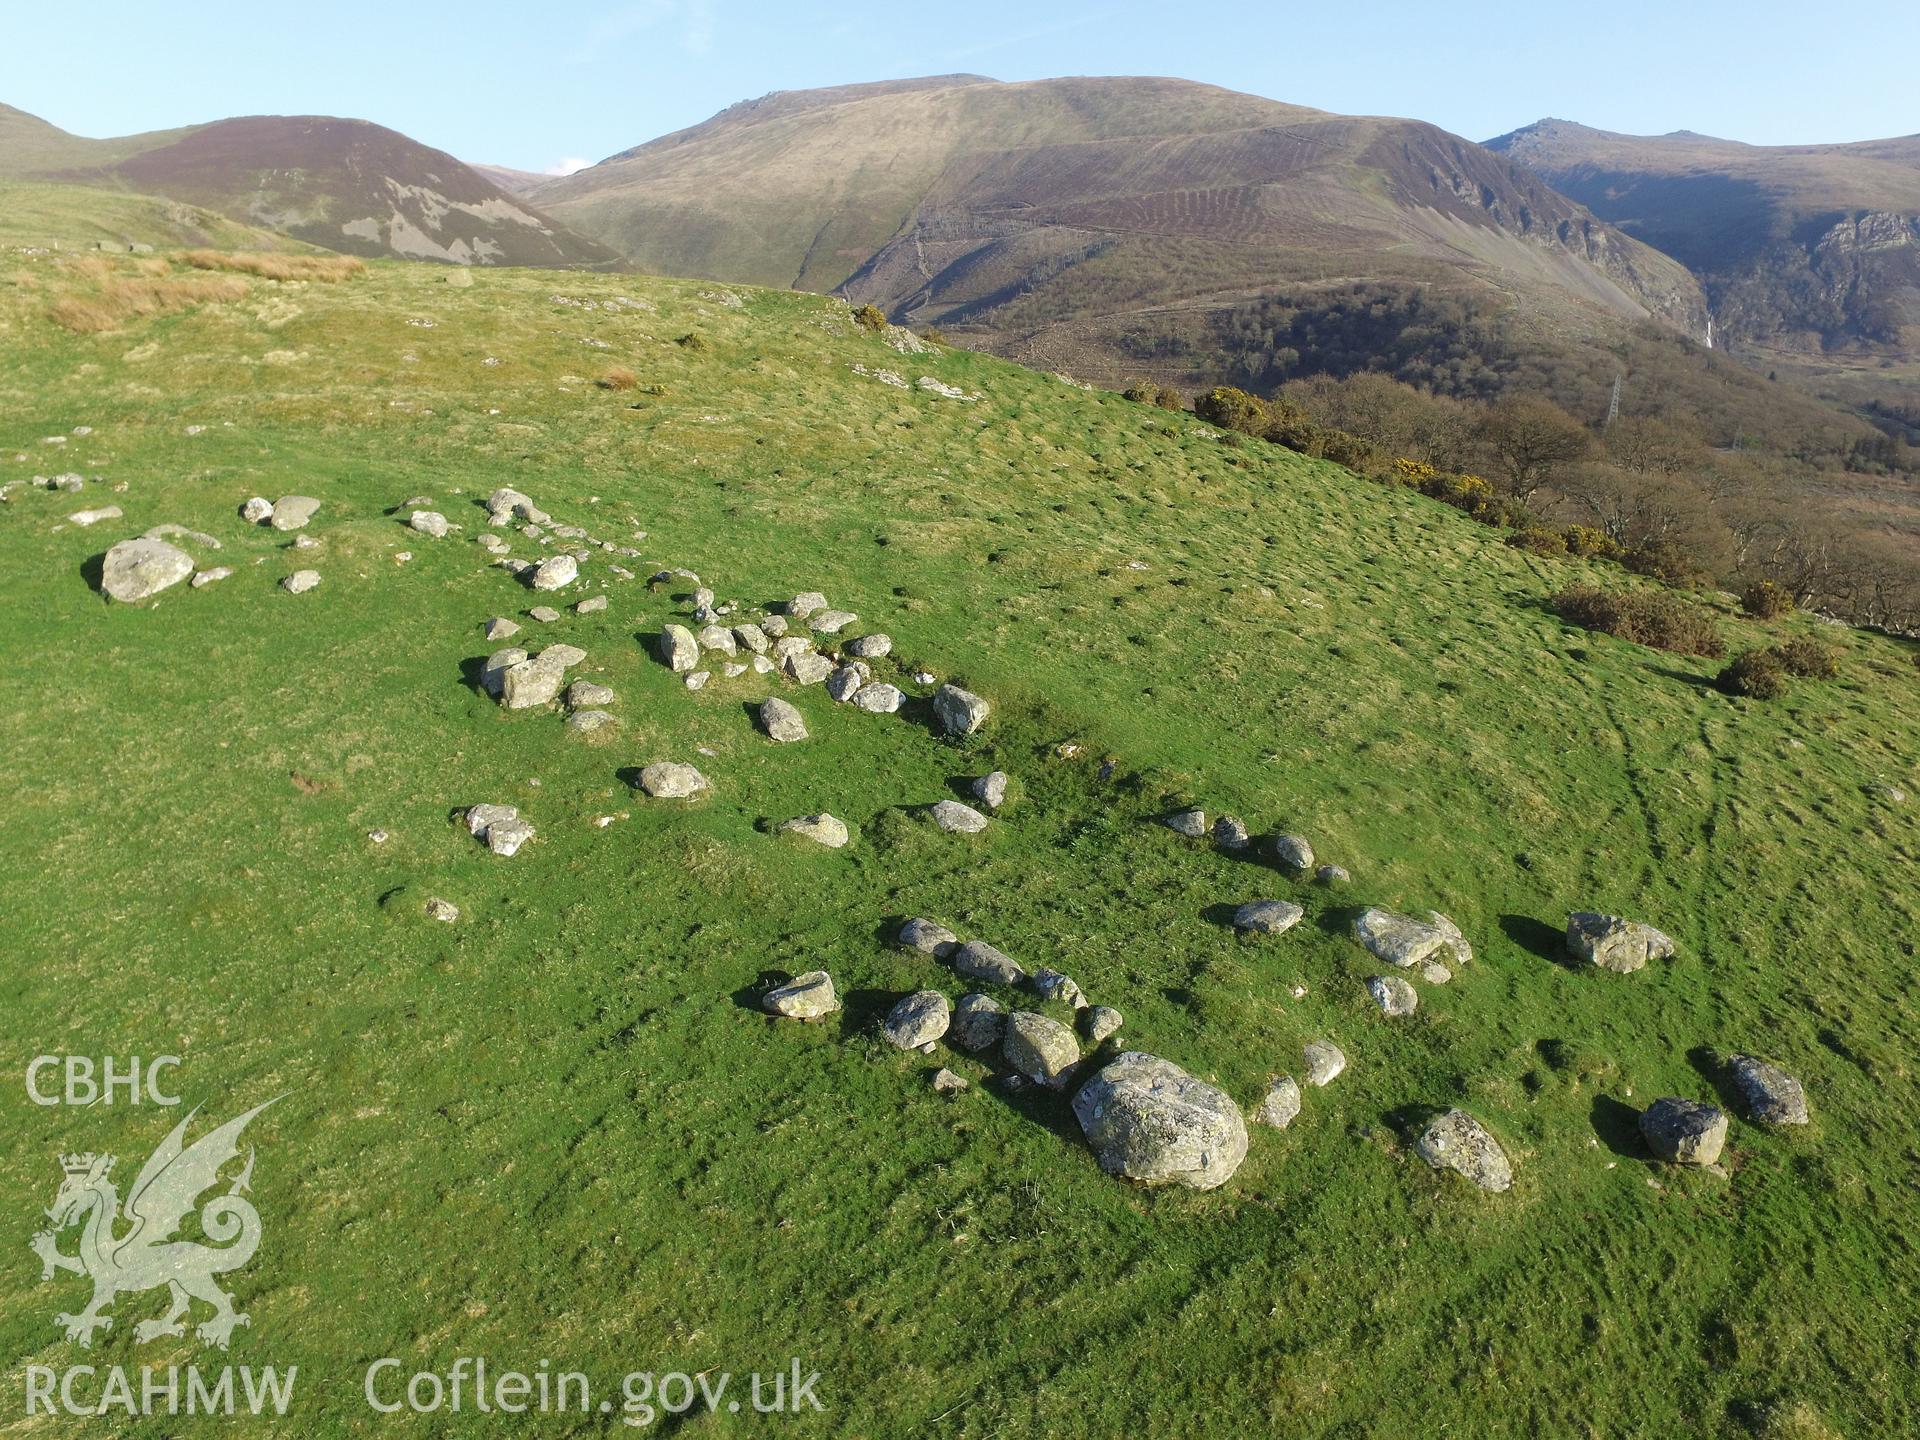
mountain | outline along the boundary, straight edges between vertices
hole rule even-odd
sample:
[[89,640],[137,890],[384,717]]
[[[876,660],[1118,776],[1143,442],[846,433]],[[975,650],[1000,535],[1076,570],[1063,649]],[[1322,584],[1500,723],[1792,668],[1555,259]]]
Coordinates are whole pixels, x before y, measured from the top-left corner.
[[1685,132],[1647,138],[1598,130],[1549,118],[1488,142],[1600,216],[1684,263],[1700,278],[1712,303],[1716,332],[1733,340],[1803,354],[1859,352],[1920,357],[1920,136],[1849,144],[1761,147]]
[[553,178],[545,173],[526,171],[504,166],[475,163],[471,168],[509,194],[523,194]]
[[1541,338],[1586,335],[1649,317],[1683,332],[1705,334],[1705,297],[1682,265],[1597,220],[1518,165],[1433,126],[1410,120],[1340,116],[1190,82],[1152,78],[1077,78],[1006,84],[973,75],[769,95],[530,191],[537,204],[652,270],[845,294],[1022,358],[1112,378],[1181,351],[1233,309],[1291,289],[1318,296],[1352,285],[1455,296]]
[[557,266],[613,263],[616,257],[604,247],[567,231],[462,162],[394,131],[365,121],[327,117],[253,116],[111,140],[83,139],[11,107],[0,107],[0,177],[127,189],[180,201],[338,251],[467,264]]

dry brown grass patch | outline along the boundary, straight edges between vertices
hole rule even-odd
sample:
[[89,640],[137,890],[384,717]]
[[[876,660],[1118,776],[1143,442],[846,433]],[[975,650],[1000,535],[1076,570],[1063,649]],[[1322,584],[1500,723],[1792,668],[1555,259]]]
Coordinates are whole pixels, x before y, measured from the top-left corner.
[[631,391],[637,384],[637,377],[633,371],[624,367],[611,367],[596,382],[601,388],[614,391]]
[[364,273],[366,265],[361,259],[349,256],[278,255],[253,252],[230,252],[199,248],[182,256],[188,265],[201,270],[238,272],[276,281],[300,280],[327,283],[342,282]]
[[234,302],[247,296],[247,283],[237,277],[225,276],[205,279],[193,278],[168,279],[146,278],[107,280],[90,294],[63,296],[53,302],[48,313],[53,322],[75,333],[94,334],[118,329],[131,320],[178,313],[201,304]]

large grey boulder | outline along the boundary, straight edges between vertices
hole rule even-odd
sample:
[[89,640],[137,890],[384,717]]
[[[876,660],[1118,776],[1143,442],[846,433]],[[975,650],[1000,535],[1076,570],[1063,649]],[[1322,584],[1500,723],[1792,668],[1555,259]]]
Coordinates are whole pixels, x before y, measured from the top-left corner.
[[771,642],[762,627],[749,621],[733,627],[732,633],[739,648],[743,648],[755,655],[763,655],[767,653]]
[[802,685],[822,684],[834,670],[833,662],[826,656],[810,652],[790,653],[782,663],[782,668],[789,678]]
[[971,1053],[982,1052],[1000,1044],[1005,1031],[1006,1011],[999,1002],[984,994],[969,993],[962,996],[954,1010],[946,1037],[951,1045]]
[[1237,908],[1232,922],[1236,930],[1265,934],[1282,934],[1298,923],[1304,914],[1303,908],[1293,903],[1269,899],[1249,901]]
[[524,843],[535,836],[535,828],[530,822],[517,818],[498,820],[488,826],[485,839],[489,849],[494,854],[506,857],[514,856]]
[[1416,1140],[1416,1151],[1430,1164],[1438,1168],[1453,1170],[1481,1189],[1495,1193],[1507,1191],[1512,1183],[1511,1163],[1494,1137],[1474,1117],[1454,1107],[1433,1120]]
[[482,803],[467,807],[464,818],[470,833],[474,838],[484,841],[492,825],[518,819],[517,807],[491,803]]
[[1007,772],[996,770],[983,776],[977,777],[971,782],[971,793],[990,809],[998,810],[1005,802],[1009,780]]
[[579,562],[570,554],[551,555],[535,567],[527,583],[536,591],[553,591],[561,589],[575,580],[579,573]]
[[142,537],[120,542],[111,547],[104,558],[101,587],[104,593],[115,601],[132,604],[142,601],[188,578],[195,567],[191,555],[164,541]]
[[1206,1191],[1227,1182],[1246,1156],[1248,1140],[1245,1124],[1236,1106],[1224,1092],[1160,1058],[1141,1052],[1125,1052],[1106,1065],[1074,1095],[1072,1106],[1084,1134],[1104,1170],[1146,1185],[1177,1184]]
[[1809,1123],[1810,1115],[1804,1088],[1799,1080],[1769,1062],[1742,1055],[1735,1055],[1728,1062],[1729,1077],[1739,1089],[1746,1102],[1750,1116],[1756,1121],[1772,1125],[1803,1125]]
[[829,609],[813,613],[806,618],[810,629],[816,633],[832,635],[855,623],[859,617],[853,612],[834,609]]
[[293,531],[303,529],[317,512],[322,502],[312,497],[293,495],[282,497],[273,503],[268,519],[273,529],[280,531]]
[[1705,1167],[1716,1163],[1722,1151],[1728,1130],[1728,1116],[1716,1106],[1677,1097],[1664,1097],[1655,1101],[1640,1117],[1639,1128],[1649,1147],[1658,1158],[1673,1163]]
[[883,1024],[882,1033],[888,1042],[902,1049],[918,1049],[931,1046],[948,1033],[951,1015],[950,1006],[946,996],[938,991],[922,990],[904,997],[891,1008]]
[[1295,872],[1303,874],[1313,869],[1315,864],[1315,856],[1311,844],[1302,836],[1286,834],[1277,836],[1271,841],[1270,850],[1277,863]]
[[1569,915],[1565,947],[1574,958],[1617,973],[1630,973],[1644,967],[1650,960],[1669,958],[1676,952],[1671,938],[1653,927],[1621,917],[1590,912],[1575,912]]
[[1170,814],[1164,818],[1163,823],[1170,829],[1188,838],[1199,839],[1207,834],[1207,820],[1204,810],[1197,808],[1188,808]]
[[1378,959],[1401,968],[1408,968],[1433,958],[1441,958],[1443,951],[1459,964],[1471,959],[1471,949],[1453,922],[1437,912],[1430,912],[1426,921],[1378,908],[1368,908],[1353,921],[1353,937]]
[[558,660],[550,657],[549,650],[506,668],[501,677],[501,701],[507,709],[523,709],[545,706],[557,698],[565,679],[564,665]]
[[738,646],[732,630],[716,624],[707,624],[698,631],[695,638],[698,644],[705,650],[717,652],[731,657],[738,653]]
[[770,990],[762,997],[762,1006],[769,1013],[779,1016],[804,1020],[816,1020],[831,1014],[840,1008],[830,975],[822,969],[802,974],[791,981]]
[[947,735],[957,737],[971,734],[978,730],[988,717],[991,709],[989,702],[977,695],[949,683],[942,685],[933,698],[933,709],[942,729]]
[[1215,821],[1212,828],[1212,835],[1215,845],[1224,850],[1235,852],[1247,850],[1250,840],[1248,829],[1242,820],[1232,815],[1221,815]]
[[617,699],[616,694],[610,687],[583,679],[574,681],[567,687],[565,698],[567,705],[574,709],[599,707],[614,703]]
[[870,674],[864,664],[854,662],[839,666],[831,672],[826,682],[826,689],[830,698],[839,703],[849,702],[870,679]]
[[681,673],[693,671],[699,663],[700,647],[693,633],[685,627],[674,623],[664,625],[656,646],[658,658],[674,672]]
[[1056,1090],[1066,1088],[1080,1059],[1077,1037],[1069,1027],[1049,1017],[1028,1011],[1016,1011],[1008,1016],[1002,1042],[1002,1056],[1013,1070],[1035,1082]]
[[1020,984],[1026,977],[1024,969],[1010,957],[986,942],[976,940],[960,945],[951,952],[950,961],[956,973],[966,978],[1011,986]]
[[409,517],[409,525],[412,530],[432,538],[445,538],[450,529],[450,524],[444,515],[436,511],[416,510]]
[[1315,1087],[1324,1087],[1344,1071],[1347,1061],[1341,1049],[1331,1041],[1322,1039],[1308,1042],[1303,1048],[1307,1082]]
[[847,642],[845,648],[846,653],[856,658],[871,660],[887,656],[891,652],[892,644],[891,637],[883,633],[877,633],[860,637]]
[[931,818],[941,830],[951,833],[978,833],[988,827],[987,817],[970,807],[954,800],[941,800],[930,807]]
[[485,661],[480,674],[480,685],[487,694],[499,699],[503,693],[505,673],[528,658],[528,653],[520,647],[508,647],[494,653]]
[[1273,1078],[1254,1116],[1258,1122],[1276,1129],[1285,1129],[1300,1112],[1302,1105],[1302,1092],[1298,1082],[1289,1074]]
[[957,936],[949,929],[925,918],[910,918],[902,926],[896,938],[900,946],[938,957],[948,956],[958,945]]
[[890,714],[898,712],[905,700],[904,693],[892,684],[884,682],[871,682],[862,685],[852,696],[852,703],[861,710],[873,714]]
[[297,595],[309,592],[320,584],[322,578],[319,572],[311,569],[300,569],[284,577],[280,582],[281,588],[291,594]]
[[1402,1017],[1414,1013],[1418,1002],[1417,993],[1409,982],[1398,976],[1376,976],[1367,980],[1367,989],[1372,999],[1388,1017]]
[[826,609],[829,603],[823,593],[815,591],[800,592],[785,604],[784,614],[787,618],[804,620],[816,611]]
[[661,761],[650,764],[643,768],[639,777],[640,787],[653,798],[688,799],[710,788],[710,782],[693,766],[678,762]]
[[274,512],[274,504],[263,497],[256,496],[248,499],[241,508],[240,513],[243,519],[251,524],[263,524],[271,520]]
[[762,703],[758,713],[759,722],[769,738],[777,743],[790,743],[808,739],[808,732],[801,712],[789,702],[777,696],[770,697]]

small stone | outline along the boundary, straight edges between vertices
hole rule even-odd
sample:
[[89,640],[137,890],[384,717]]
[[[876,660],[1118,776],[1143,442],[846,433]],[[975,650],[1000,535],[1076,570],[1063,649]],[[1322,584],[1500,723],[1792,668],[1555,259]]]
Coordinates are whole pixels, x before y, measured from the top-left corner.
[[527,613],[531,619],[544,624],[550,624],[561,620],[561,613],[555,608],[545,605],[532,607]]
[[1575,912],[1567,918],[1566,947],[1572,957],[1617,973],[1631,973],[1644,967],[1650,960],[1670,958],[1675,952],[1675,944],[1666,934],[1649,926],[1620,917],[1589,912]]
[[271,520],[274,514],[274,505],[263,497],[256,496],[250,498],[241,506],[240,513],[243,519],[252,524],[262,524]]
[[916,1049],[941,1039],[948,1032],[951,1015],[950,1006],[946,996],[938,991],[922,990],[904,997],[891,1008],[883,1024],[882,1035],[888,1042],[901,1049]]
[[950,962],[957,974],[965,978],[1010,986],[1019,985],[1026,977],[1026,973],[1021,966],[1004,953],[986,942],[976,940],[960,945],[951,952]]
[[1110,1006],[1094,1005],[1078,1012],[1077,1021],[1082,1033],[1090,1047],[1097,1047],[1122,1027],[1123,1019],[1121,1012]]
[[1009,1066],[1032,1081],[1056,1090],[1066,1087],[1080,1058],[1077,1038],[1067,1026],[1046,1016],[1027,1011],[1015,1011],[1008,1017],[1002,1043],[1002,1053]]
[[71,513],[67,518],[70,523],[86,528],[105,520],[122,518],[123,512],[117,504],[103,507],[82,510]]
[[484,631],[484,638],[491,642],[502,641],[520,633],[522,627],[517,623],[504,617],[495,616],[487,620]]
[[826,609],[828,605],[826,597],[821,592],[807,591],[794,596],[784,607],[784,614],[787,618],[804,620],[816,611]]
[[561,589],[575,580],[579,573],[579,563],[572,555],[560,554],[551,556],[541,562],[533,571],[528,583],[535,591],[553,591]]
[[316,538],[311,535],[303,533],[296,536],[291,543],[291,548],[302,551],[318,548],[320,543]]
[[763,633],[773,641],[787,636],[788,623],[785,617],[776,614],[762,616],[755,622]]
[[1285,1129],[1300,1112],[1302,1105],[1302,1091],[1297,1081],[1291,1075],[1283,1075],[1272,1080],[1255,1114],[1256,1121],[1276,1129]]
[[690,690],[699,690],[705,687],[711,679],[711,672],[704,670],[700,670],[684,675],[683,682],[686,688]]
[[304,569],[292,573],[281,580],[280,585],[286,592],[297,595],[310,591],[322,583],[319,572],[309,569]]
[[1453,1170],[1481,1189],[1493,1193],[1506,1192],[1512,1185],[1511,1163],[1498,1142],[1478,1121],[1464,1111],[1454,1108],[1434,1119],[1416,1141],[1416,1150],[1427,1162],[1437,1168]]
[[389,832],[383,828],[375,828],[367,832],[367,838],[369,842],[378,845],[385,844],[390,837]]
[[869,679],[864,665],[844,665],[833,670],[826,681],[826,690],[832,700],[843,703],[852,700],[855,694]]
[[693,671],[699,662],[699,645],[692,632],[682,625],[668,623],[663,628],[656,646],[657,657],[676,673]]
[[1249,848],[1250,838],[1247,827],[1237,816],[1222,815],[1214,822],[1212,833],[1214,845],[1224,850],[1238,852]]
[[762,702],[758,714],[759,723],[769,738],[778,743],[790,743],[808,739],[808,732],[801,712],[793,704],[775,695]]
[[949,1069],[943,1067],[935,1070],[931,1078],[931,1084],[936,1093],[947,1094],[956,1094],[966,1090],[969,1084],[967,1080]]
[[832,980],[825,970],[816,970],[797,976],[791,981],[773,988],[762,997],[762,1006],[768,1013],[778,1016],[803,1020],[817,1020],[835,1012],[840,1008]]
[[281,531],[296,531],[306,526],[320,508],[321,502],[315,498],[295,495],[282,497],[273,503],[267,518],[273,529]]
[[1353,937],[1378,959],[1400,968],[1409,968],[1448,951],[1456,963],[1463,964],[1471,958],[1471,950],[1452,921],[1437,912],[1429,912],[1429,920],[1423,921],[1378,908],[1368,908],[1353,921]]
[[1263,899],[1248,902],[1237,908],[1232,922],[1236,930],[1265,934],[1283,934],[1303,918],[1305,910],[1299,905],[1279,900]]
[[1323,886],[1332,887],[1344,885],[1350,882],[1351,876],[1347,870],[1337,865],[1325,864],[1316,869],[1314,878],[1316,883]]
[[614,703],[618,697],[610,687],[582,679],[568,686],[565,697],[567,705],[574,709],[599,707]]
[[465,819],[472,837],[484,841],[491,824],[514,820],[518,817],[517,807],[508,805],[485,803],[469,806],[465,813]]
[[573,606],[573,610],[576,615],[583,615],[605,611],[608,607],[610,602],[608,596],[601,594],[582,599]]
[[743,648],[758,656],[766,654],[771,642],[761,626],[751,623],[744,623],[733,627],[732,633],[738,647]]
[[943,958],[951,953],[958,945],[957,936],[944,926],[923,918],[913,918],[905,921],[896,937],[896,942],[904,948]]
[[219,566],[195,572],[191,580],[191,585],[196,589],[205,587],[230,577],[234,572],[230,566]]
[[505,673],[528,658],[527,651],[517,647],[507,647],[493,654],[484,662],[480,676],[481,687],[488,694],[499,699],[503,693]]
[[1077,1010],[1087,1008],[1089,1003],[1078,984],[1070,977],[1051,967],[1041,967],[1031,975],[1031,988],[1044,999],[1061,1002]]
[[787,675],[799,684],[810,685],[824,682],[834,669],[833,662],[823,655],[808,652],[791,654],[785,660],[782,667]]
[[1271,853],[1281,865],[1298,873],[1304,873],[1314,868],[1315,860],[1313,849],[1306,839],[1297,835],[1281,835],[1275,837],[1270,844]]
[[997,810],[1005,803],[1009,779],[1006,772],[997,770],[974,779],[971,784],[971,794],[991,809]]
[[438,897],[432,897],[426,901],[424,909],[428,918],[445,923],[451,924],[458,921],[460,913],[456,906]]
[[806,636],[784,636],[773,642],[771,653],[775,660],[782,663],[795,656],[807,655],[813,653],[812,642]]
[[695,636],[697,643],[705,650],[721,653],[731,657],[737,653],[737,645],[732,631],[715,624],[706,624]]
[[1366,983],[1369,994],[1384,1013],[1391,1017],[1402,1017],[1413,1013],[1418,1003],[1417,991],[1404,978],[1397,976],[1379,976],[1370,978]]
[[645,766],[639,776],[640,788],[653,798],[674,799],[689,799],[710,788],[710,782],[693,766],[678,762],[660,761]]
[[1717,1106],[1675,1097],[1665,1097],[1655,1101],[1640,1117],[1639,1128],[1649,1147],[1658,1158],[1671,1163],[1709,1167],[1719,1159],[1728,1131],[1728,1117]]
[[525,820],[514,818],[494,822],[487,827],[486,842],[490,851],[498,856],[511,857],[529,840],[535,835],[535,828]]
[[763,675],[771,673],[775,667],[767,656],[757,654],[752,657],[751,667],[755,673]]
[[451,528],[445,515],[433,511],[419,510],[413,512],[409,518],[409,526],[413,530],[433,538],[445,538]]
[[848,642],[845,646],[846,653],[857,658],[870,660],[886,657],[892,650],[892,641],[889,635],[878,633],[859,637]]
[[829,609],[811,614],[806,619],[811,630],[819,634],[833,635],[858,621],[857,613],[841,610]]
[[1207,821],[1204,811],[1198,808],[1189,808],[1171,814],[1165,817],[1163,823],[1176,833],[1189,838],[1199,839],[1207,834]]
[[1000,1043],[1005,1030],[1006,1012],[1000,1003],[985,994],[969,993],[963,995],[954,1009],[946,1038],[951,1044],[972,1054],[988,1050]]
[[1324,1087],[1343,1072],[1347,1062],[1344,1054],[1332,1041],[1316,1040],[1307,1043],[1303,1048],[1308,1083],[1317,1087]]
[[936,825],[942,830],[949,833],[978,833],[986,829],[989,823],[986,817],[970,807],[953,800],[941,800],[930,807],[930,814]]
[[602,709],[593,708],[576,710],[567,717],[566,727],[575,733],[589,734],[617,723],[616,717],[609,712]]
[[502,675],[500,698],[506,709],[515,710],[545,706],[556,699],[564,682],[564,668],[549,657],[547,651],[509,667]]
[[1436,961],[1427,961],[1420,966],[1422,978],[1430,984],[1443,985],[1449,983],[1452,977],[1452,971],[1445,965]]
[[793,834],[831,848],[842,848],[849,843],[850,836],[846,823],[825,812],[787,820],[778,827],[781,833]]
[[1772,1125],[1803,1125],[1809,1123],[1810,1115],[1804,1088],[1797,1079],[1771,1063],[1743,1055],[1734,1055],[1728,1063],[1729,1076],[1742,1093],[1754,1121]]
[[932,697],[935,714],[945,734],[952,737],[959,737],[975,733],[988,718],[991,708],[986,700],[955,685],[945,684]]

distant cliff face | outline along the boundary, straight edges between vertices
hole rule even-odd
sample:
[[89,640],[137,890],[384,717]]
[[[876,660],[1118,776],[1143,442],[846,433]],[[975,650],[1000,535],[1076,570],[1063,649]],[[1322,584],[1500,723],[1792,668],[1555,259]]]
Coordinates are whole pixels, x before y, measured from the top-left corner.
[[1753,147],[1687,133],[1656,137],[1620,136],[1559,121],[1546,121],[1488,142],[1600,216],[1686,264],[1707,290],[1719,335],[1738,341],[1809,353],[1874,353],[1920,358],[1920,138],[1835,146]]

